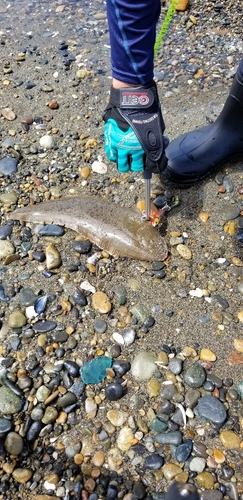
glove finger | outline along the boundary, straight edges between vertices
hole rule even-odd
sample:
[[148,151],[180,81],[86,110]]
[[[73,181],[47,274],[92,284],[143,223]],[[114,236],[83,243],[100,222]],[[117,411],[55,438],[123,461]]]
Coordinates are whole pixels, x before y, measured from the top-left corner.
[[142,150],[138,151],[133,152],[132,157],[131,166],[131,170],[135,172],[139,172],[143,170],[144,168],[144,151]]
[[117,161],[117,150],[115,146],[114,147],[113,134],[113,124],[109,121],[105,124],[104,129],[104,146],[106,154],[109,160],[115,162]]
[[125,172],[129,171],[129,161],[127,152],[121,149],[118,149],[118,156],[117,163],[117,167],[120,172]]

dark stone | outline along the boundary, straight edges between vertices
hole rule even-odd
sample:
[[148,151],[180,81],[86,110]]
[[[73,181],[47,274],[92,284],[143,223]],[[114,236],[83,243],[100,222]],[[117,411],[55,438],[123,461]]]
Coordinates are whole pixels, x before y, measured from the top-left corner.
[[67,409],[70,405],[72,405],[76,404],[77,400],[77,398],[75,394],[69,391],[67,393],[63,395],[58,397],[57,402],[57,406],[61,407],[59,408],[63,408]]
[[43,426],[42,422],[40,421],[34,421],[30,426],[26,436],[27,441],[34,441],[38,436]]
[[154,453],[145,458],[144,467],[146,469],[153,470],[157,470],[161,468],[163,466],[164,462],[164,458],[161,456],[155,453]]
[[98,318],[100,319],[95,320],[94,325],[94,329],[97,333],[102,334],[106,331],[107,327],[107,325],[106,321],[103,321],[105,320]]
[[192,388],[196,388],[200,387],[204,384],[206,377],[206,372],[204,368],[200,364],[196,363],[194,363],[186,372],[184,376],[184,380],[186,384],[190,386]]
[[192,440],[188,439],[188,440],[177,447],[175,454],[176,460],[179,462],[185,462],[187,461],[192,451],[193,445],[193,444]]
[[155,441],[159,443],[160,444],[171,444],[177,446],[178,446],[181,444],[182,438],[182,433],[179,431],[171,431],[173,432],[161,433],[156,434],[155,439]]
[[5,224],[1,227],[0,228],[0,240],[6,240],[7,238],[11,236],[12,232],[13,226],[9,224]]
[[76,289],[71,296],[75,303],[76,304],[82,307],[86,306],[87,304],[87,300],[84,294],[78,289]]
[[123,387],[122,385],[117,383],[112,382],[106,386],[105,390],[106,398],[111,401],[115,401],[118,400],[123,397],[124,393]]
[[146,489],[144,485],[141,481],[135,481],[133,485],[133,492],[135,496],[138,500],[142,500],[146,495]]
[[92,245],[90,241],[88,240],[85,240],[81,241],[74,241],[73,244],[73,248],[75,251],[76,252],[82,254],[86,254],[90,252]]
[[105,500],[115,500],[117,498],[118,490],[117,486],[113,484],[110,484],[107,489],[105,498],[107,499]]
[[123,360],[115,360],[112,365],[112,369],[116,372],[115,373],[118,377],[122,377],[124,375],[130,370],[131,366],[132,365],[128,362]]
[[227,415],[225,407],[218,399],[210,395],[208,396],[204,396],[198,400],[198,412],[200,416],[219,426],[223,425],[227,417]]
[[7,157],[0,160],[0,173],[1,173],[6,176],[8,176],[12,174],[17,172],[17,169],[18,159],[17,159],[13,157]]
[[32,255],[33,259],[37,261],[38,262],[44,262],[46,257],[45,256],[44,252],[39,251],[35,251],[31,253],[33,254]]
[[57,325],[58,324],[54,321],[48,320],[46,321],[37,321],[33,326],[34,331],[38,333],[46,333],[51,331],[55,329]]
[[38,231],[38,235],[41,236],[63,236],[63,235],[65,232],[63,227],[55,224],[49,224],[44,226]]

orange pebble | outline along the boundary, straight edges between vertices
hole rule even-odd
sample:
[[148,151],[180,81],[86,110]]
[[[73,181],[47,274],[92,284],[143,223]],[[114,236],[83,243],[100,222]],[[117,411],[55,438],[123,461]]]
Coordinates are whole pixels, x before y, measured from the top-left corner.
[[58,105],[57,101],[53,100],[55,101],[52,101],[48,102],[48,107],[51,109],[58,109],[59,107],[59,103]]
[[225,460],[225,456],[222,451],[218,449],[214,449],[214,458],[216,463],[219,464],[223,463]]
[[206,212],[200,212],[198,215],[198,217],[201,221],[205,223],[207,222],[209,218],[209,214]]

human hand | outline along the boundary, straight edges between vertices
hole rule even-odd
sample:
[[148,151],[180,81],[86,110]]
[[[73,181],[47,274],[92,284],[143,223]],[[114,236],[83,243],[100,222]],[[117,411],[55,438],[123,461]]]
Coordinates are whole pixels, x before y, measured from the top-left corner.
[[164,140],[163,138],[164,124],[162,116],[155,81],[140,87],[127,87],[119,89],[111,88],[110,100],[103,116],[105,122],[104,131],[104,144],[106,153],[109,160],[116,162],[119,171],[125,172],[130,169],[135,172],[143,171],[146,156],[149,161],[151,171],[159,171],[159,166],[164,159]]

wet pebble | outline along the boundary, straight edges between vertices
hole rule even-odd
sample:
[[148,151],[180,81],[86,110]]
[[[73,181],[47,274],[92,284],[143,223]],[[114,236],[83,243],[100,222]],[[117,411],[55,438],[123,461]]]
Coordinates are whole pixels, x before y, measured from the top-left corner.
[[146,469],[153,470],[157,470],[161,468],[163,466],[164,462],[164,461],[163,457],[155,453],[153,454],[152,454],[147,457],[146,458],[144,462],[144,468]]
[[89,240],[85,240],[77,241],[79,240],[73,242],[73,248],[75,251],[76,252],[82,254],[86,254],[90,252],[92,245],[90,241]]
[[49,224],[42,227],[38,232],[39,236],[52,236],[54,237],[63,236],[65,232],[63,227],[58,225],[53,224]]
[[46,333],[51,331],[55,329],[57,325],[56,321],[48,320],[46,321],[38,321],[33,325],[33,329],[38,333]]
[[218,399],[214,397],[209,395],[210,396],[203,396],[203,397],[199,399],[198,406],[198,411],[200,416],[219,426],[219,427],[223,425],[227,417],[227,415],[225,407]]
[[200,365],[196,363],[189,367],[188,369],[185,373],[184,378],[185,383],[191,387],[192,388],[197,388],[202,386],[205,381],[206,377],[206,373],[204,368]]
[[113,382],[109,384],[108,384],[105,389],[106,398],[110,401],[116,401],[123,397],[124,393],[123,385]]

